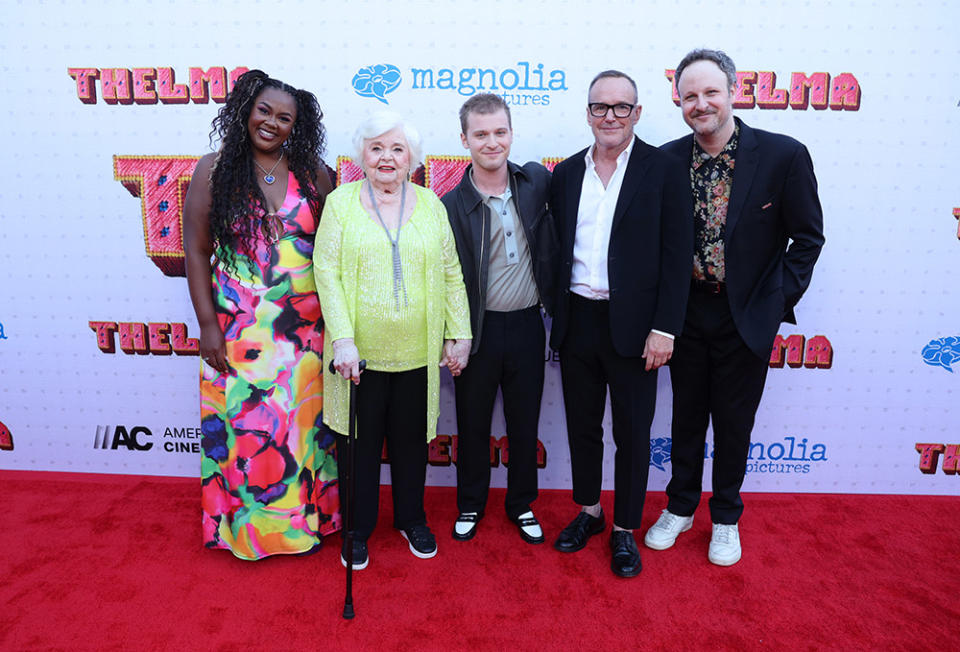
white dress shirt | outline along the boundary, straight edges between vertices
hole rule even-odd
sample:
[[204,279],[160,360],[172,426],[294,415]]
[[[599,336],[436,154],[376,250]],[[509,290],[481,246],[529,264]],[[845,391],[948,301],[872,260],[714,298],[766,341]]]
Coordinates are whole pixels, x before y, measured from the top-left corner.
[[592,154],[596,145],[589,148],[585,156],[586,169],[584,174],[578,211],[571,275],[571,291],[586,298],[596,300],[609,300],[608,257],[609,244],[613,217],[629,158],[635,141],[632,137],[627,148],[618,155],[616,168],[605,188],[597,172]]
[[[570,288],[571,292],[592,300],[609,300],[608,253],[613,218],[629,159],[635,141],[632,137],[626,149],[618,155],[616,168],[605,188],[598,174],[592,154],[595,146],[589,148],[585,156],[586,165],[578,210]],[[674,335],[652,328],[652,332],[674,339]]]

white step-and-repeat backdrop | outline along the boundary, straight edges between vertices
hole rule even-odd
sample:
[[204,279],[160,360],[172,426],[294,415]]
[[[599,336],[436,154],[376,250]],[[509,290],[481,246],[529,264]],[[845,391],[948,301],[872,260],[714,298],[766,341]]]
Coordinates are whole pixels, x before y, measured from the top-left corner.
[[[5,2],[0,35],[4,92],[3,172],[0,176],[2,301],[0,312],[0,468],[186,476],[198,475],[200,464],[197,329],[183,274],[180,221],[183,198],[196,157],[208,151],[209,125],[236,76],[253,67],[318,95],[330,138],[326,161],[345,178],[352,174],[350,136],[362,116],[386,106],[407,115],[423,132],[427,159],[422,178],[441,195],[457,181],[461,155],[457,109],[468,96],[484,90],[501,94],[512,107],[515,138],[512,160],[556,161],[591,142],[585,111],[587,85],[596,71],[621,68],[637,79],[643,111],[636,133],[656,145],[688,132],[672,96],[671,71],[689,48],[703,46],[725,49],[741,68],[736,113],[753,126],[792,135],[808,145],[819,178],[827,241],[810,289],[798,308],[799,325],[781,327],[754,435],[745,489],[759,491],[955,494],[960,490],[957,403],[960,380],[960,295],[957,290],[960,123],[960,6],[951,1],[815,0],[803,3],[680,0],[658,3],[464,1],[436,3],[349,2]],[[571,486],[558,364],[549,351],[540,435],[543,488]],[[430,484],[455,484],[453,385],[445,378],[439,436],[431,449]],[[664,371],[652,436],[651,489],[663,489],[670,472],[670,387]],[[505,484],[502,417],[496,414],[491,452],[496,486]]]

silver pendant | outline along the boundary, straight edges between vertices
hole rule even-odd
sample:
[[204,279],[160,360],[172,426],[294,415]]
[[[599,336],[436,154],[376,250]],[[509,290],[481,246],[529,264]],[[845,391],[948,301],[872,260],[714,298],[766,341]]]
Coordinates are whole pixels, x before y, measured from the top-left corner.
[[270,174],[267,175],[263,177],[263,179],[268,185],[272,185],[276,180],[276,177]]

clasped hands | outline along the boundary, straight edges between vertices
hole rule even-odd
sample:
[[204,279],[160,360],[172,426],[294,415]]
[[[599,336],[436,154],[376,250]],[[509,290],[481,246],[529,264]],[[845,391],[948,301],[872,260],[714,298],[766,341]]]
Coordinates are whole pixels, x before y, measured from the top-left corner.
[[[361,372],[359,365],[359,352],[352,338],[343,338],[333,342],[334,356],[333,364],[336,371],[346,379],[350,379],[358,385]],[[446,366],[453,376],[458,376],[467,365],[471,348],[471,339],[466,339],[444,341],[442,358],[440,362],[441,367]]]
[[453,376],[459,376],[462,371],[466,368],[472,346],[472,339],[449,339],[444,341],[443,350],[443,355],[440,364],[441,367],[447,366]]

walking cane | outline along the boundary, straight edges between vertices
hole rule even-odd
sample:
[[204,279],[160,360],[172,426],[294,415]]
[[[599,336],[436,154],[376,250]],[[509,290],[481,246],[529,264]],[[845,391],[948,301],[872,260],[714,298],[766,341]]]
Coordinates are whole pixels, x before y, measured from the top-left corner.
[[[343,619],[351,619],[355,616],[352,593],[353,549],[354,484],[355,466],[355,459],[353,443],[357,433],[356,414],[357,410],[356,401],[356,384],[349,380],[349,416],[345,450],[348,459],[343,476],[345,486],[341,488],[341,509],[345,516],[344,530],[347,551],[346,562],[346,591],[343,612]],[[361,359],[358,364],[360,371],[365,369],[366,361]],[[332,360],[329,365],[331,373],[337,374]],[[346,509],[342,504],[346,502]]]

